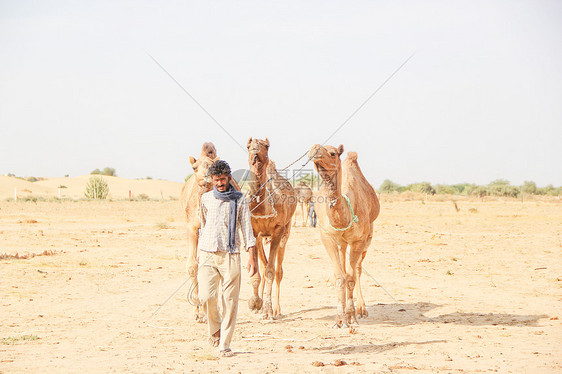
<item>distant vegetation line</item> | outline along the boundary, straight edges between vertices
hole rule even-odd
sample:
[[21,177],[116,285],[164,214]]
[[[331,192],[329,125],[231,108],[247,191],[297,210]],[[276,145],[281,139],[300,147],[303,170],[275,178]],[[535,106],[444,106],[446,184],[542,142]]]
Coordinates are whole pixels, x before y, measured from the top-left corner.
[[[506,179],[497,179],[486,185],[480,185],[472,183],[442,184],[432,184],[429,182],[421,182],[409,184],[404,186],[387,179],[375,190],[380,193],[397,193],[409,191],[431,195],[442,194],[454,195],[475,196],[481,197],[490,196],[518,197],[522,194],[558,196],[562,196],[562,187],[555,187],[551,184],[543,187],[537,187],[536,183],[532,181],[525,181],[521,186],[512,185]],[[290,181],[292,185],[297,186],[302,182],[306,183],[314,189],[318,188],[321,182],[318,175],[310,173],[300,175],[296,177],[281,174]]]
[[447,184],[437,184],[433,185],[427,182],[414,183],[402,186],[387,179],[379,187],[378,192],[386,193],[411,191],[433,195],[438,194],[443,194],[473,196],[483,197],[486,196],[493,196],[518,197],[522,194],[535,195],[543,195],[558,196],[562,195],[562,187],[555,187],[551,184],[543,187],[537,187],[536,183],[532,181],[525,181],[521,186],[512,185],[506,179],[497,179],[486,185],[480,185],[468,183],[462,183],[449,185]]
[[[551,184],[539,188],[534,181],[525,181],[521,186],[513,185],[508,181],[504,179],[497,179],[486,185],[480,185],[472,183],[442,184],[432,184],[429,182],[421,182],[405,185],[401,185],[386,178],[376,191],[382,193],[404,192],[408,191],[422,193],[430,195],[442,194],[472,196],[476,196],[480,197],[489,196],[519,197],[522,194],[537,195],[562,196],[562,186],[556,188]],[[295,185],[305,182],[313,188],[318,187],[321,182],[318,176],[311,173],[298,175],[298,178],[287,175],[282,175]],[[89,174],[98,175],[117,176],[116,169],[107,167],[102,170],[96,169]],[[13,177],[31,182],[41,181],[45,179],[40,177],[19,177],[9,172],[6,176]],[[186,181],[193,175],[191,174],[184,179]],[[143,179],[152,179],[150,176]]]

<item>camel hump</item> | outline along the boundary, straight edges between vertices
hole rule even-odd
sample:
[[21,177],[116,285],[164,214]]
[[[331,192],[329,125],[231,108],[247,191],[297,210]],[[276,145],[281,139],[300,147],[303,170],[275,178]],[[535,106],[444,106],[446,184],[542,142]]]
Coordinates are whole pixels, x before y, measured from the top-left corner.
[[358,156],[357,152],[350,151],[349,153],[348,151],[347,158],[345,158],[351,162],[356,161],[357,161],[358,157]]

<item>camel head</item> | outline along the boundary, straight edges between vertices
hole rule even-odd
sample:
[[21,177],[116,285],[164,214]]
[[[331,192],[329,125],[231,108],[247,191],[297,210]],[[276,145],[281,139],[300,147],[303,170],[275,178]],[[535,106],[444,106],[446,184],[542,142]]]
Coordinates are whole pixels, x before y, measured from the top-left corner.
[[201,156],[198,160],[190,156],[189,160],[192,166],[194,172],[193,177],[196,178],[197,184],[201,187],[206,187],[207,192],[213,188],[212,178],[208,176],[208,171],[210,167],[213,163],[219,159],[219,157],[212,158],[205,156]]
[[266,170],[269,160],[268,152],[270,143],[268,139],[263,140],[250,138],[247,143],[247,147],[249,155],[249,163],[250,169],[252,173],[258,176],[263,175]]
[[337,187],[337,183],[341,176],[341,161],[340,157],[344,150],[343,144],[337,148],[328,145],[324,146],[316,144],[311,147],[308,156],[313,162],[317,171],[322,179],[324,184],[333,189],[333,188]]
[[207,142],[203,144],[201,151],[200,157],[206,156],[212,159],[216,159],[217,158],[217,154],[216,149],[213,143],[211,142]]

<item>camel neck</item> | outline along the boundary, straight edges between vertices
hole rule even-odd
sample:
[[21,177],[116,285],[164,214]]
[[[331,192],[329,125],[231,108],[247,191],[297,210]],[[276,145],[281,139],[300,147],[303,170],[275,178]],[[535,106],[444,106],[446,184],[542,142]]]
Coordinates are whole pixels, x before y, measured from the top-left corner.
[[334,175],[332,179],[323,179],[324,182],[320,188],[321,194],[325,199],[323,203],[326,205],[326,213],[329,223],[333,227],[344,227],[348,224],[350,219],[351,219],[349,210],[346,201],[342,195],[341,186],[341,179]]
[[256,214],[265,214],[265,212],[269,212],[271,210],[271,204],[263,202],[269,197],[269,192],[266,184],[267,176],[264,171],[264,174],[259,175],[252,173],[249,192],[251,197],[250,202],[250,206],[256,209]]
[[323,196],[327,198],[329,203],[337,200],[341,200],[341,178],[338,178],[337,174],[331,176],[325,176],[322,180],[322,184],[320,190]]

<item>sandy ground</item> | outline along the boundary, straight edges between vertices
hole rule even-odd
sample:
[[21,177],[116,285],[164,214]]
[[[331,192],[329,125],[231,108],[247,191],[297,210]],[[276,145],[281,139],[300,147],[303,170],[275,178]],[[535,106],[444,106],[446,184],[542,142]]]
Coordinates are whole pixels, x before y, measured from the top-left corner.
[[[84,193],[89,180],[93,175],[86,175],[69,178],[49,178],[35,182],[30,182],[16,178],[4,176],[0,175],[0,200],[10,199],[15,200],[16,196],[20,199],[31,197],[39,198],[44,200],[58,198],[63,199],[85,199]],[[180,194],[183,183],[159,180],[131,179],[109,176],[100,176],[107,182],[109,191],[108,199],[121,200],[132,198],[137,200],[142,193],[151,199],[163,200],[178,199]]]
[[[331,265],[315,228],[294,227],[287,246],[281,295],[283,319],[266,322],[247,308],[250,287],[246,273],[243,279],[242,300],[233,344],[234,357],[218,359],[207,343],[206,326],[193,321],[191,305],[187,301],[188,283],[156,313],[152,314],[186,280],[184,223],[178,202],[0,202],[0,254],[56,253],[19,260],[9,256],[0,261],[0,373],[62,372],[67,373],[135,372],[140,373],[188,372],[325,373],[344,372],[387,373],[562,373],[562,202],[527,201],[458,201],[458,213],[450,201],[383,201],[381,215],[376,222],[374,239],[364,263],[362,283],[369,314],[356,329],[333,329],[335,297]],[[347,365],[334,367],[335,360],[343,360]],[[324,363],[323,367],[312,366],[314,361]]]

